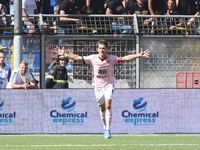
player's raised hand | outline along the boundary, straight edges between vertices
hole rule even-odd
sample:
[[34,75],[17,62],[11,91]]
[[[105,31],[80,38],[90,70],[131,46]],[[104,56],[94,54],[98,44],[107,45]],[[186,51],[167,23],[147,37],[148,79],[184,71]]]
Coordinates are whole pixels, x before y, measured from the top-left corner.
[[64,52],[65,54],[64,46],[61,50],[57,45],[55,49],[54,47],[54,54],[59,55],[64,55]]
[[140,51],[141,57],[149,57],[150,53],[150,50],[148,49],[144,51],[143,50],[141,47],[141,53]]

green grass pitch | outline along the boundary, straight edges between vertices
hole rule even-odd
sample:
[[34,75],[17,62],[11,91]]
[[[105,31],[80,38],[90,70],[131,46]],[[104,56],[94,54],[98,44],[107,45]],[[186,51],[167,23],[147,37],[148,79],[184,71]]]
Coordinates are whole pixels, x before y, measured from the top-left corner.
[[27,134],[9,135],[0,134],[0,150],[200,150],[200,134],[112,134],[112,138],[105,140],[102,134]]

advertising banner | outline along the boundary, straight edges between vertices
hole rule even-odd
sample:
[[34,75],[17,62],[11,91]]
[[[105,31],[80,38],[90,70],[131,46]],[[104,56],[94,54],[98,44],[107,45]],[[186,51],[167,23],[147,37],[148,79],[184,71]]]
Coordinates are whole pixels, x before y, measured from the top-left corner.
[[[95,98],[93,89],[54,89],[24,90],[18,89],[20,90],[0,90],[0,133],[60,133],[103,133],[103,126],[101,121],[99,112],[100,110]],[[114,95],[112,102],[112,107],[113,115],[111,129],[111,133],[200,133],[200,115],[199,111],[200,103],[200,98],[199,89],[116,89]]]

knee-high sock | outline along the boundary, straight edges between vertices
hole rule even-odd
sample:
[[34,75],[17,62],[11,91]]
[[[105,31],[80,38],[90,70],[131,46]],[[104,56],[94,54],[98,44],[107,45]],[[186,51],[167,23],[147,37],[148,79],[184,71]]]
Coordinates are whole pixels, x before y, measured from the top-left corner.
[[110,109],[106,109],[106,129],[109,130],[111,125],[112,117],[112,110]]
[[105,114],[106,116],[106,111],[103,111],[103,113],[100,109],[100,114],[102,122],[104,126],[104,129],[106,129],[106,119]]

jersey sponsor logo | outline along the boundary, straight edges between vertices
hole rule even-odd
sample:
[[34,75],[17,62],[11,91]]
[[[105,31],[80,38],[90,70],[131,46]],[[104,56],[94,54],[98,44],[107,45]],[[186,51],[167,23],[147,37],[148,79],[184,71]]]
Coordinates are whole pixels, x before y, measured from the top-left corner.
[[107,69],[99,69],[98,73],[102,75],[107,73]]

